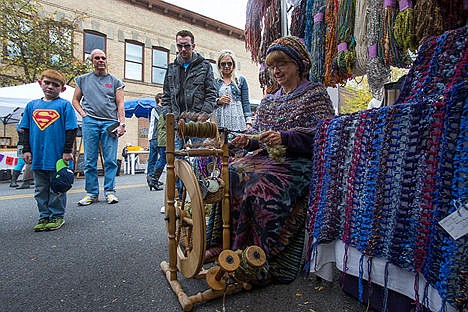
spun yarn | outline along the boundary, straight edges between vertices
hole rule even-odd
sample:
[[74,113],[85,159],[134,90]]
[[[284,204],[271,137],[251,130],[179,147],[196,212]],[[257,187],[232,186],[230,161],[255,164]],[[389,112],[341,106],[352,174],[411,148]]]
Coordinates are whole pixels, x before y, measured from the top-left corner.
[[356,9],[354,29],[354,36],[356,44],[355,49],[356,57],[356,61],[353,68],[353,77],[364,75],[366,72],[367,63],[368,59],[368,52],[367,48],[368,44],[367,27],[367,20],[368,0],[356,0]]
[[414,12],[411,0],[400,0],[399,5],[400,11],[396,17],[393,31],[396,44],[403,48],[404,52],[405,50],[416,51],[417,47],[416,37],[414,31]]
[[352,75],[352,68],[356,59],[355,48],[354,31],[355,5],[355,0],[340,0],[338,11],[337,28],[337,35],[338,41],[337,54],[334,60],[334,66],[338,74],[338,83],[345,83]]
[[383,0],[368,0],[369,11],[367,17],[368,54],[367,71],[369,88],[373,97],[378,100],[382,100],[384,95],[383,88],[385,83],[390,82],[390,66],[384,63],[382,57],[382,46],[381,41],[382,33],[381,28],[381,11],[380,9],[383,5]]

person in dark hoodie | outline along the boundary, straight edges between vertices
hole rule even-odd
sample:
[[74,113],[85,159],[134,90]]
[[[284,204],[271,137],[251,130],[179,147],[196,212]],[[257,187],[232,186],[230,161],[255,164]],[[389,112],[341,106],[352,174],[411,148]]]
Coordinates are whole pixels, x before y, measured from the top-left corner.
[[[189,30],[181,30],[176,35],[176,44],[178,52],[175,61],[169,64],[164,80],[162,101],[162,105],[165,109],[166,113],[173,113],[177,121],[180,117],[183,112],[194,113],[197,118],[195,121],[206,121],[210,116],[216,106],[217,92],[214,83],[213,69],[211,63],[198,53],[194,51],[195,47],[195,41],[194,36]],[[174,143],[176,151],[182,149],[184,145],[184,141],[177,136]],[[182,187],[180,179],[176,183],[178,190]],[[192,141],[197,142],[198,138]]]
[[[195,42],[193,34],[187,30],[181,30],[176,35],[176,44],[178,53],[174,62],[169,64],[164,81],[162,103],[168,113],[174,113],[177,120],[182,112],[198,113],[198,121],[205,121],[214,110],[217,96],[217,91],[214,85],[213,69],[211,63],[198,53],[194,51],[195,47]],[[176,148],[181,147],[176,144]]]

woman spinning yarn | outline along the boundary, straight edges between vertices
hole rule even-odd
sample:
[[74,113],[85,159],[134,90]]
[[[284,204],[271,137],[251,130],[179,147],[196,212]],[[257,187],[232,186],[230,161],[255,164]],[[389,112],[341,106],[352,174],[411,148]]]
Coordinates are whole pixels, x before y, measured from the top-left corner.
[[[267,260],[266,269],[257,275],[255,283],[281,282],[288,283],[294,280],[299,272],[304,241],[308,189],[312,164],[311,158],[313,138],[313,130],[319,120],[333,117],[334,111],[325,87],[321,84],[308,81],[308,76],[311,65],[311,59],[304,45],[295,37],[288,36],[275,40],[267,50],[266,63],[272,76],[281,87],[276,93],[265,96],[257,110],[257,118],[254,126],[258,136],[240,134],[233,139],[232,144],[250,151],[245,157],[235,160],[230,166],[231,222],[231,246],[233,250],[242,250],[251,245],[257,245],[265,251]],[[267,149],[280,145],[284,146],[285,154],[280,161],[268,154]]]
[[218,126],[226,128],[232,131],[245,131],[247,127],[251,127],[251,109],[249,99],[249,91],[246,79],[242,76],[237,77],[235,72],[236,70],[236,60],[233,52],[226,50],[222,50],[218,58],[218,69],[220,76],[215,82],[215,86],[218,92],[218,97],[216,101],[217,105],[213,113],[216,119]]

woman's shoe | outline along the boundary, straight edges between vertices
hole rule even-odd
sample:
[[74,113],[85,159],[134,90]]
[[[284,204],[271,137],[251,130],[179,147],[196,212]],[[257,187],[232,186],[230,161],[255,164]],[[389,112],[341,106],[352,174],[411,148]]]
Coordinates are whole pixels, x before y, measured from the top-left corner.
[[158,190],[163,190],[163,183],[159,181],[159,179],[162,173],[163,169],[164,168],[156,168],[150,178],[151,183],[155,189],[155,190],[160,191]]
[[158,180],[155,180],[153,176],[151,175],[147,175],[147,183],[150,190],[151,192],[154,188],[154,190],[158,191],[163,189],[160,185]]
[[156,184],[150,183],[152,184],[148,184],[148,185],[150,189],[150,191],[152,191],[154,187],[154,190],[159,191],[164,189],[158,184]]

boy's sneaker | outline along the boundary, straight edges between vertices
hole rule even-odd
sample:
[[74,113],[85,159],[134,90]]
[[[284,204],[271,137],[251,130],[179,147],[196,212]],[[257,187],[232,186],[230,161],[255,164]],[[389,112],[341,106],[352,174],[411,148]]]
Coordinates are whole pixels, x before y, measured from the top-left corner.
[[46,226],[49,222],[49,218],[40,218],[38,222],[34,227],[34,231],[37,232],[43,231],[46,230]]
[[78,202],[79,207],[80,206],[86,206],[99,201],[97,197],[92,197],[88,195],[87,195],[82,199]]
[[107,203],[109,204],[113,204],[118,203],[119,200],[118,199],[114,194],[108,194],[106,197]]
[[60,228],[65,222],[63,218],[57,217],[58,218],[54,218],[50,219],[49,224],[48,222],[45,226],[46,230],[56,230]]

